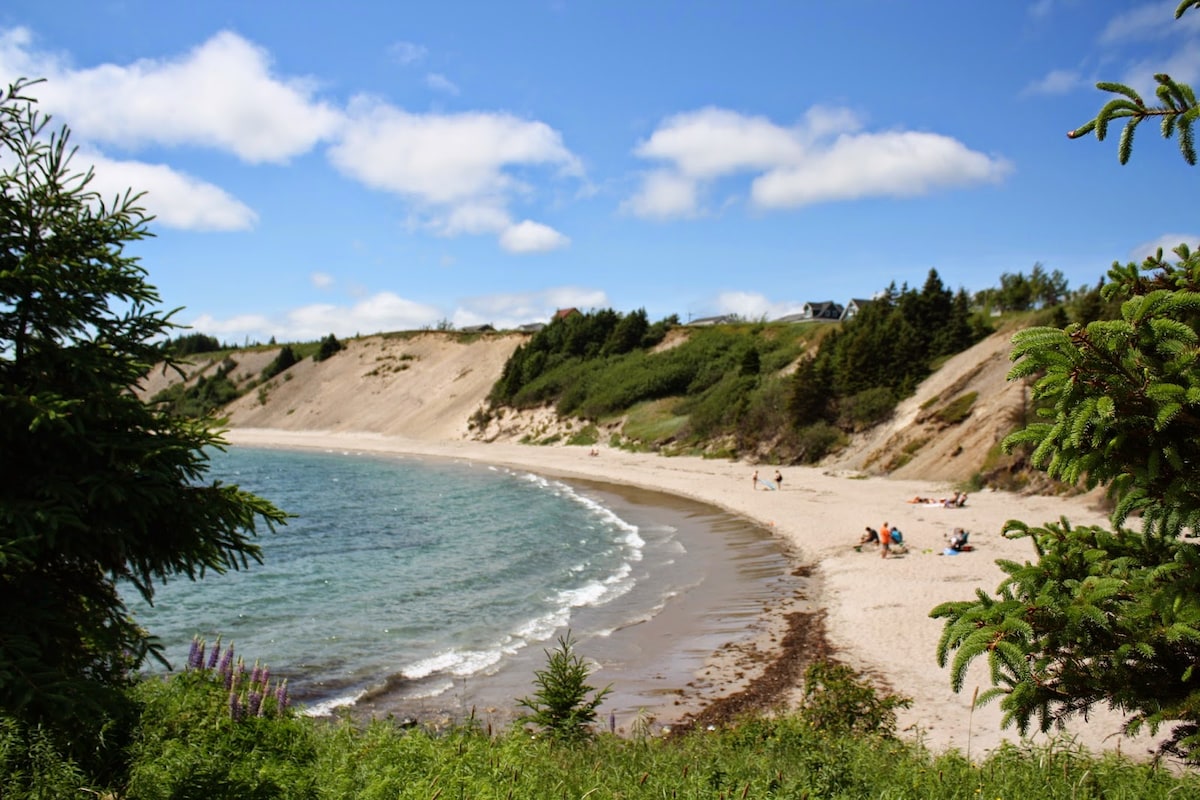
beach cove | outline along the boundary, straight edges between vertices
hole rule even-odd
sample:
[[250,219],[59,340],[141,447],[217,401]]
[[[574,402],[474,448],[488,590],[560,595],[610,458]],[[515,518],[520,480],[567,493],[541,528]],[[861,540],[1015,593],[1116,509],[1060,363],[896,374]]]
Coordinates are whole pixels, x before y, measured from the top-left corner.
[[[943,626],[927,614],[937,603],[971,598],[977,588],[993,591],[1002,578],[996,559],[1027,560],[1033,555],[1028,541],[1004,539],[999,533],[1005,521],[1015,518],[1034,524],[1066,517],[1074,524],[1106,524],[1106,514],[1087,496],[1061,498],[986,491],[971,495],[963,509],[908,503],[913,496],[941,497],[953,494],[953,487],[928,481],[893,479],[799,467],[784,468],[781,491],[752,486],[753,464],[691,457],[664,457],[601,447],[593,457],[586,448],[413,439],[369,433],[233,428],[225,434],[231,444],[259,447],[310,448],[423,456],[522,469],[545,476],[632,486],[713,505],[759,524],[776,536],[798,572],[809,575],[805,591],[766,606],[751,626],[752,637],[737,647],[716,646],[687,695],[665,698],[662,707],[647,710],[657,719],[668,720],[699,713],[716,699],[771,686],[760,694],[789,706],[797,701],[802,670],[789,669],[789,648],[815,648],[813,626],[835,657],[893,691],[912,698],[912,707],[899,713],[899,730],[935,750],[955,748],[978,757],[1004,743],[1022,741],[1015,728],[1003,728],[997,703],[972,708],[973,693],[990,687],[984,662],[973,664],[961,694],[951,692],[948,668],[938,668],[934,652]],[[1092,751],[1113,749],[1138,758],[1151,747],[1150,739],[1122,737],[1118,715],[1094,712],[1088,720],[1074,720],[1065,734]],[[909,552],[884,560],[876,548],[854,549],[864,526],[879,527],[885,520],[903,531]],[[974,551],[951,557],[942,555],[948,534],[957,526],[970,531]]]

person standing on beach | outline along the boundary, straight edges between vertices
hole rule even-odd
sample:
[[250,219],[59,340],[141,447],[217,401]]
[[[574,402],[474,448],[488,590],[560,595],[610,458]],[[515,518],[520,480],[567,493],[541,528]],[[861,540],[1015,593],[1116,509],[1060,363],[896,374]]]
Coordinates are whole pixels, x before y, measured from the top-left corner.
[[885,520],[879,532],[881,551],[881,558],[887,559],[891,542],[891,528]]
[[757,491],[759,479],[759,474],[757,469],[753,471],[752,480],[752,489]]
[[783,476],[782,476],[780,471],[777,469],[775,472],[774,479],[777,489],[780,490],[782,489]]

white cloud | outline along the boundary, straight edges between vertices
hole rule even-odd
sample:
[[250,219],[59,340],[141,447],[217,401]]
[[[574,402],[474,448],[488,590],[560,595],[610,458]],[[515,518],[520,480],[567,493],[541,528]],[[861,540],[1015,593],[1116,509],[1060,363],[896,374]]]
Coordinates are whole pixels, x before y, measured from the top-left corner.
[[1130,252],[1130,260],[1140,262],[1146,258],[1154,255],[1160,248],[1165,258],[1172,261],[1176,260],[1173,250],[1182,243],[1186,244],[1194,251],[1200,249],[1200,233],[1166,233],[1153,240],[1139,245]]
[[457,96],[460,92],[458,86],[443,75],[436,73],[431,73],[426,76],[425,81],[426,85],[431,89],[441,92]]
[[747,320],[765,319],[770,320],[802,311],[804,303],[791,301],[772,302],[763,295],[756,293],[733,291],[721,293],[717,296],[715,305],[719,314],[736,314]]
[[970,150],[955,139],[930,133],[899,132],[841,137],[818,157],[775,169],[755,179],[752,184],[752,197],[758,205],[769,208],[795,207],[823,202],[875,196],[903,197],[926,194],[937,189],[958,187],[998,181],[1011,170],[1007,163]]
[[646,175],[639,191],[621,204],[621,209],[640,217],[659,219],[696,216],[699,210],[699,185],[696,179],[666,170],[655,170]]
[[642,216],[658,219],[701,214],[699,197],[715,180],[739,174],[752,174],[751,198],[759,207],[776,208],[871,196],[910,196],[938,190],[1001,180],[1011,167],[1004,161],[971,150],[954,139],[930,133],[910,132],[862,133],[858,116],[845,109],[814,107],[796,127],[781,127],[761,117],[748,117],[726,110],[711,108],[668,118],[650,138],[635,149],[636,155],[668,163],[646,175],[640,189],[621,208]]
[[497,202],[465,202],[451,208],[442,216],[437,217],[430,225],[439,235],[450,237],[465,234],[503,233],[511,224],[511,219],[505,210]]
[[267,341],[275,333],[265,333],[279,328],[268,317],[261,315],[237,315],[223,319],[219,319],[209,314],[200,314],[187,325],[197,332],[214,336],[223,342],[235,345],[250,341]]
[[557,165],[569,170],[578,170],[578,160],[565,148],[558,133],[544,123],[526,121],[504,113],[471,112],[449,115],[431,114],[419,115],[373,100],[358,97],[350,106],[351,123],[342,138],[330,150],[330,157],[340,170],[370,186],[436,204],[448,204],[490,196],[505,195],[519,188],[519,183],[504,169],[515,166]]
[[[515,197],[533,192],[516,174],[517,170],[549,166],[562,175],[582,176],[581,162],[564,145],[559,133],[543,122],[523,120],[506,113],[414,114],[371,98],[359,97],[352,101],[346,134],[329,149],[330,160],[341,172],[373,188],[397,194],[414,203],[427,219],[426,225],[442,235],[490,233],[503,234],[513,227],[507,208]],[[544,249],[550,229],[539,223],[521,224],[509,240],[523,252],[532,236]]]
[[546,252],[566,247],[570,242],[569,238],[548,226],[528,220],[524,220],[520,223],[511,226],[503,232],[500,238],[500,244],[507,252],[518,253]]
[[1152,77],[1158,73],[1165,73],[1178,83],[1194,84],[1200,77],[1200,38],[1167,55],[1149,60],[1143,60],[1128,68],[1121,82],[1135,89],[1149,100],[1154,98],[1158,84]]
[[257,222],[257,214],[250,208],[217,186],[177,171],[167,166],[140,162],[111,160],[99,154],[80,150],[71,165],[82,172],[88,163],[95,166],[95,175],[90,187],[96,190],[106,202],[130,189],[146,193],[138,203],[156,218],[155,222],[173,228],[200,231],[227,231],[252,229]]
[[699,111],[677,115],[666,120],[649,138],[635,149],[635,154],[643,158],[671,161],[680,174],[699,179],[712,178],[735,172],[769,167],[778,163],[795,161],[803,157],[804,147],[793,132],[775,125],[764,117],[747,117],[734,112],[711,107]]
[[574,307],[583,311],[608,307],[609,301],[605,292],[601,290],[567,286],[551,288],[535,292],[495,294],[464,299],[450,318],[457,327],[487,323],[502,329],[535,322],[549,322],[557,310]]
[[1157,39],[1181,34],[1192,35],[1200,32],[1200,20],[1194,12],[1186,14],[1176,21],[1174,13],[1179,4],[1178,0],[1157,0],[1157,2],[1141,5],[1112,18],[1100,35],[1100,42],[1106,44],[1121,42]]
[[232,153],[246,162],[284,162],[334,134],[343,121],[340,111],[314,98],[315,83],[301,79],[281,79],[271,74],[268,52],[232,32],[221,32],[181,57],[171,60],[141,59],[129,65],[104,64],[86,69],[71,69],[55,56],[29,51],[29,35],[10,31],[5,36],[0,53],[5,68],[13,60],[49,79],[37,92],[42,109],[64,119],[81,138],[132,149],[149,144],[202,146]]
[[1087,85],[1082,76],[1077,71],[1060,69],[1051,71],[1040,79],[1029,84],[1022,90],[1022,94],[1029,95],[1061,95]]
[[339,337],[384,332],[432,328],[445,318],[458,327],[488,323],[505,330],[533,322],[549,322],[558,309],[574,307],[583,310],[608,307],[609,302],[605,291],[565,285],[534,292],[494,294],[463,299],[451,314],[427,304],[417,302],[388,291],[375,292],[351,304],[323,303],[303,305],[273,317],[264,315],[238,315],[221,319],[210,314],[199,314],[189,324],[193,329],[233,344],[249,341],[265,342],[273,337],[280,342],[312,341],[333,333]]
[[366,297],[352,305],[342,305],[327,303],[304,305],[275,318],[259,315],[243,315],[222,319],[206,314],[196,317],[191,326],[196,330],[231,342],[252,341],[266,341],[273,337],[278,341],[311,341],[333,333],[339,337],[402,330],[416,330],[433,326],[444,316],[437,308],[401,297],[391,292],[384,291]]
[[406,41],[398,41],[389,47],[389,52],[392,58],[401,64],[406,65],[420,61],[427,55],[427,48],[421,45]]
[[320,272],[313,272],[310,277],[311,282],[314,287],[320,289],[325,290],[330,288],[334,285],[335,281],[334,277],[326,273]]

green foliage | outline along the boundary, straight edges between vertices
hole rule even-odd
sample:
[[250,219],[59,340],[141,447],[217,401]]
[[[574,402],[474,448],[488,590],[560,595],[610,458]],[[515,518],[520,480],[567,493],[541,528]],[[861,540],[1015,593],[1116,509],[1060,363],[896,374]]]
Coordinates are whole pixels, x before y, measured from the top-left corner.
[[163,408],[176,416],[199,418],[210,416],[243,394],[244,390],[236,385],[229,377],[238,364],[232,358],[226,358],[212,376],[200,375],[193,383],[178,382],[158,393],[150,402]]
[[1131,733],[1145,725],[1154,730],[1171,720],[1190,720],[1176,731],[1175,747],[1183,752],[1195,750],[1200,738],[1195,723],[1200,677],[1193,674],[1200,648],[1200,559],[1194,543],[1119,530],[1112,532],[1096,527],[1072,528],[1066,520],[1033,528],[1015,521],[1006,524],[1006,536],[1031,538],[1039,557],[1036,563],[999,562],[1007,576],[993,598],[980,590],[977,600],[946,603],[934,609],[931,615],[948,619],[938,649],[939,663],[945,664],[953,650],[952,681],[956,691],[962,688],[966,669],[976,657],[987,657],[994,686],[981,696],[980,703],[1001,696],[1006,718],[1025,733],[1035,718],[1043,731],[1069,716],[1103,704],[1132,713]]
[[301,360],[291,346],[284,344],[275,359],[262,370],[261,376],[263,380],[267,380],[282,373]]
[[890,694],[882,697],[850,668],[844,665],[827,662],[815,662],[806,669],[803,696],[798,714],[803,723],[828,735],[853,737],[871,735],[893,738],[896,731],[896,710],[911,707],[911,699]]
[[530,712],[521,719],[536,725],[552,737],[563,740],[576,740],[590,735],[597,708],[612,689],[608,687],[597,691],[586,682],[592,670],[574,650],[574,642],[569,631],[558,638],[558,646],[554,651],[546,650],[547,662],[546,668],[535,672],[534,684],[536,688],[533,696],[520,699],[519,704]]
[[179,336],[167,342],[164,348],[178,358],[194,354],[218,351],[223,348],[215,337],[197,332]]
[[[923,799],[1130,797],[1149,800],[1197,796],[1200,778],[1111,755],[1096,757],[1065,741],[1026,747],[1003,746],[976,765],[954,750],[938,754],[891,737],[892,726],[878,699],[850,674],[828,669],[812,683],[818,686],[810,713],[747,717],[729,726],[670,737],[650,736],[637,719],[620,721],[629,738],[603,735],[569,743],[543,736],[533,737],[519,727],[495,731],[473,718],[446,730],[406,729],[380,718],[365,724],[294,716],[249,718],[234,724],[224,706],[224,690],[194,673],[146,682],[132,690],[142,707],[125,774],[101,780],[81,769],[56,748],[55,739],[0,717],[0,794],[7,800],[91,797],[166,798],[312,798],[366,800],[389,798],[510,798],[522,800],[568,797],[705,800],[716,797],[877,797]],[[855,719],[863,711],[872,721]]]
[[568,439],[566,444],[576,446],[585,446],[594,445],[599,442],[599,430],[595,425],[589,424],[572,434]]
[[160,299],[135,259],[126,255],[130,244],[147,237],[147,218],[131,192],[106,202],[90,187],[91,175],[71,173],[67,129],[51,133],[34,100],[24,95],[30,83],[18,80],[0,100],[0,362],[0,538],[0,606],[6,614],[0,637],[0,712],[33,725],[41,724],[82,750],[102,736],[97,720],[119,718],[129,671],[160,651],[154,639],[131,618],[116,588],[119,581],[150,600],[155,581],[241,567],[260,553],[252,538],[256,523],[279,524],[285,516],[264,500],[225,484],[205,482],[208,450],[223,443],[209,423],[173,417],[163,408],[144,404],[130,391],[164,355],[159,344],[175,327],[167,314],[149,310]]
[[[939,663],[952,661],[952,685],[961,690],[966,669],[977,657],[987,659],[993,684],[982,700],[999,699],[1006,719],[1025,731],[1036,717],[1041,730],[1102,704],[1126,714],[1127,730],[1173,726],[1163,748],[1200,764],[1200,585],[1200,558],[1194,539],[1200,522],[1200,255],[1180,244],[1175,264],[1163,259],[1161,250],[1141,265],[1114,263],[1104,284],[1079,299],[1071,324],[1025,330],[1015,335],[1011,379],[1030,380],[1039,419],[1004,440],[1005,449],[1031,448],[1031,461],[1054,478],[1091,487],[1106,486],[1114,505],[1111,532],[1098,527],[1072,528],[1066,520],[1037,527],[1010,520],[1004,534],[1031,539],[1038,558],[1036,563],[999,562],[1007,576],[993,595],[980,590],[975,600],[941,604],[930,613],[946,620],[938,650]],[[1098,88],[1116,95],[1093,120],[1069,134],[1073,139],[1093,131],[1101,141],[1114,120],[1126,120],[1118,148],[1119,162],[1128,162],[1137,126],[1150,117],[1160,117],[1165,139],[1177,134],[1184,160],[1196,164],[1192,125],[1200,112],[1191,88],[1159,73],[1157,96],[1163,105],[1149,109],[1136,91],[1116,83],[1100,83]],[[1200,2],[1185,0],[1176,9],[1177,18]],[[1133,518],[1142,520],[1140,533],[1122,526]]]
[[308,720],[290,714],[231,718],[226,685],[209,673],[188,671],[169,680],[149,679],[137,685],[136,695],[143,710],[139,727],[140,733],[130,751],[129,796],[148,799],[236,797],[241,798],[302,798],[314,796],[317,778],[314,768],[319,733]]
[[795,436],[795,449],[797,460],[802,463],[815,463],[833,451],[841,444],[846,435],[838,428],[824,421],[820,421],[800,429]]
[[[1076,139],[1093,132],[1099,141],[1105,140],[1109,125],[1118,120],[1125,120],[1118,144],[1118,156],[1120,164],[1126,164],[1132,153],[1134,136],[1139,125],[1149,119],[1159,119],[1162,137],[1168,139],[1177,135],[1182,156],[1188,164],[1194,166],[1197,160],[1193,127],[1200,116],[1200,109],[1194,92],[1189,85],[1176,82],[1168,74],[1159,73],[1154,76],[1157,86],[1156,95],[1160,105],[1148,107],[1138,92],[1123,84],[1112,82],[1097,82],[1097,88],[1115,96],[1101,108],[1096,117],[1069,133],[1068,138]],[[1175,17],[1180,18],[1190,8],[1200,7],[1196,0],[1185,0],[1176,8]]]
[[994,309],[1002,311],[1025,311],[1035,308],[1048,308],[1057,306],[1066,300],[1069,294],[1067,281],[1059,269],[1047,273],[1041,263],[1035,263],[1030,274],[1026,276],[1023,272],[1001,274],[999,287],[982,290],[975,295],[975,303],[987,309]]
[[319,362],[324,361],[343,349],[344,347],[331,332],[328,336],[321,340],[318,350],[313,356],[314,361]]
[[802,364],[792,377],[789,407],[793,415],[793,424],[801,429],[819,422],[833,423],[847,432],[857,431],[886,419],[900,399],[910,394],[931,371],[938,358],[957,353],[975,343],[988,329],[973,321],[969,300],[965,292],[952,293],[944,287],[936,271],[931,270],[920,292],[892,286],[869,303],[835,335],[824,339],[813,359]]
[[964,421],[970,414],[975,402],[978,398],[978,392],[972,391],[958,396],[938,411],[936,416],[941,423],[948,425],[957,425]]
[[[970,661],[987,658],[994,683],[983,699],[1000,699],[1007,719],[1025,730],[1036,716],[1042,729],[1101,704],[1126,712],[1130,730],[1176,723],[1167,747],[1197,761],[1200,752],[1200,603],[1200,556],[1191,535],[1200,527],[1200,333],[1200,255],[1180,245],[1177,264],[1162,259],[1161,251],[1141,266],[1113,264],[1104,295],[1123,299],[1120,319],[1025,330],[1014,336],[1012,379],[1030,379],[1042,418],[1004,440],[1005,447],[1031,446],[1033,462],[1054,478],[1091,487],[1105,485],[1115,503],[1112,532],[1097,528],[1071,528],[1066,521],[1034,528],[1013,520],[1005,534],[1031,539],[1039,559],[1035,564],[1000,563],[1007,576],[993,596],[981,591],[976,600],[943,604],[931,613],[946,620],[937,657],[945,664],[953,651],[953,679],[956,690]],[[1130,518],[1141,519],[1141,533],[1121,527]]]

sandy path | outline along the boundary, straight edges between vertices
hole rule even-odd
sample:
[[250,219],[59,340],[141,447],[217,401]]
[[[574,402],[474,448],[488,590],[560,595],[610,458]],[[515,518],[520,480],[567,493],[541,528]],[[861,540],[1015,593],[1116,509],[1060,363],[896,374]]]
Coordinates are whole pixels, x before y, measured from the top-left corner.
[[[998,534],[1006,520],[1016,518],[1032,524],[1068,517],[1075,524],[1106,524],[1106,516],[1085,498],[1026,497],[1000,492],[972,494],[965,509],[949,509],[908,504],[909,497],[952,495],[953,488],[931,482],[835,474],[807,468],[785,467],[782,491],[751,490],[752,465],[688,457],[668,458],[604,448],[593,458],[585,448],[529,446],[497,443],[417,441],[371,433],[331,433],[242,428],[229,431],[227,437],[234,444],[406,453],[517,467],[548,475],[594,479],[672,493],[722,507],[764,525],[780,537],[798,563],[813,566],[821,594],[813,601],[825,611],[828,640],[843,661],[881,680],[913,700],[912,708],[900,714],[900,728],[936,750],[955,747],[976,757],[1007,741],[1020,741],[1015,729],[1002,730],[997,703],[972,710],[972,690],[989,686],[984,663],[974,665],[962,695],[951,692],[948,671],[937,666],[934,652],[943,626],[927,614],[938,602],[971,598],[978,586],[992,591],[1003,578],[995,559],[1029,560],[1033,553],[1028,542],[1006,540]],[[1120,719],[1104,712],[1072,726],[1067,732],[1090,749],[1119,749],[1134,757],[1146,753],[1151,742],[1120,737]],[[910,550],[902,557],[881,559],[876,551],[856,552],[853,546],[866,524],[877,528],[886,520],[903,531]],[[945,537],[955,525],[970,530],[974,552],[944,557]],[[772,477],[774,468],[758,468],[763,477]]]

